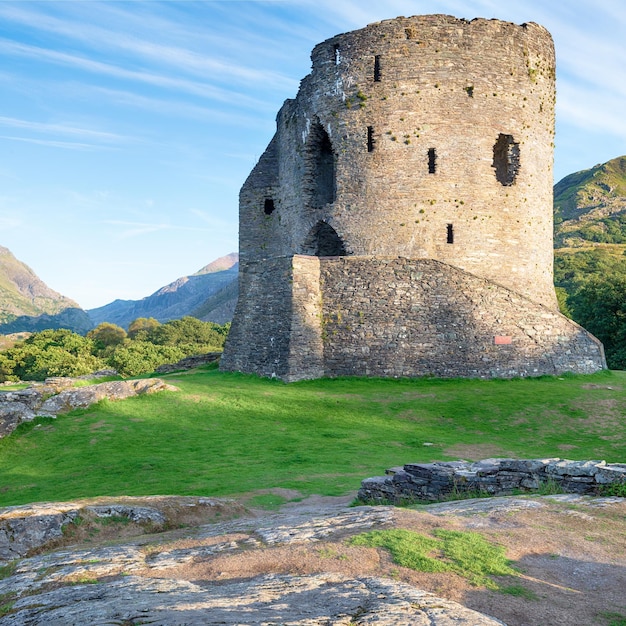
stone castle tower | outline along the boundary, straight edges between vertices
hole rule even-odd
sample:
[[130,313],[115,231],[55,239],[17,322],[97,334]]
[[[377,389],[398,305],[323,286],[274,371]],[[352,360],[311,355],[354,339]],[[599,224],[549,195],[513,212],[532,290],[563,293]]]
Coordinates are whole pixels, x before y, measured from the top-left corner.
[[242,188],[240,196],[240,296],[220,368],[276,376],[286,380],[343,375],[402,376],[518,376],[595,371],[605,366],[602,346],[592,335],[558,313],[552,278],[552,168],[555,92],[555,57],[551,36],[542,26],[481,19],[468,21],[441,14],[388,20],[328,40],[314,47],[311,72],[302,82],[296,98],[285,102],[278,115],[276,134]]

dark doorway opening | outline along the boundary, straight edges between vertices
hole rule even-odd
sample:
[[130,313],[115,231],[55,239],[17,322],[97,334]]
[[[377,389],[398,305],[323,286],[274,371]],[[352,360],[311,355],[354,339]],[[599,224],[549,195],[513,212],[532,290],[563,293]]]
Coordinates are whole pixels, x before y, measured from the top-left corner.
[[319,221],[311,230],[304,243],[304,253],[315,256],[346,256],[347,252],[344,243],[332,226],[323,221]]

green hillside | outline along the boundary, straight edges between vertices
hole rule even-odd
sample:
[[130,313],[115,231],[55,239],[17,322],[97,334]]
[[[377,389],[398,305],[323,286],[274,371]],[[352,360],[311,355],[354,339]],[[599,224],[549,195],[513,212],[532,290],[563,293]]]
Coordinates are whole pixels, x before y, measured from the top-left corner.
[[585,246],[588,242],[599,243],[626,244],[626,156],[622,156],[605,163],[586,170],[569,175],[557,183],[554,188],[555,244],[556,248]]
[[603,342],[609,368],[626,370],[626,155],[589,169],[569,175],[557,183],[554,188],[555,240],[554,278],[561,310],[590,331]]

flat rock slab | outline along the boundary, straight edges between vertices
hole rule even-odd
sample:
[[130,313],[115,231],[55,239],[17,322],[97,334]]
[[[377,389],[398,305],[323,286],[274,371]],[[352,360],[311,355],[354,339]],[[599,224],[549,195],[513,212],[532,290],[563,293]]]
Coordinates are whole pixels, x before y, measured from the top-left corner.
[[[315,512],[304,502],[280,511],[188,527],[96,545],[68,546],[51,552],[20,559],[9,565],[0,581],[0,596],[5,613],[0,619],[0,626],[149,624],[163,626],[206,624],[284,626],[386,625],[471,626],[546,624],[557,626],[587,626],[608,609],[620,611],[623,594],[623,521],[624,499],[569,496],[494,498],[433,504],[415,510],[384,506],[325,505]],[[410,578],[399,581],[383,560],[359,561],[356,555],[346,556],[348,536],[373,529],[414,528],[419,532],[443,528],[479,529],[495,542],[509,536],[517,559],[530,573],[519,578],[535,595],[532,601],[473,587],[466,581],[456,581],[465,594],[452,595],[441,579]],[[89,506],[101,514],[118,516],[122,513],[152,523],[153,510],[169,511],[164,498],[154,497],[136,501],[35,505],[5,510],[6,521],[23,519],[25,513],[58,515]],[[553,534],[544,540],[545,523],[556,525],[557,536],[576,524],[582,536],[593,538],[586,546],[572,537],[557,545]],[[603,537],[590,537],[603,523],[617,538],[611,553],[604,550]],[[179,507],[198,509],[203,500],[180,499]],[[588,558],[591,549],[601,551],[596,561]],[[292,554],[296,561],[280,561]],[[218,509],[218,500],[206,502]]]
[[[189,562],[206,559],[220,552],[248,550],[280,545],[307,544],[393,524],[394,507],[331,507],[315,515],[306,510],[275,514],[257,518],[242,518],[189,530],[189,535],[197,539],[216,537],[216,544],[175,549],[145,549],[140,545],[101,546],[90,549],[67,549],[23,559],[15,563],[12,574],[0,581],[0,596],[12,602],[11,612],[0,619],[1,625],[147,624],[167,626],[203,624],[249,625],[274,624],[304,625],[353,624],[449,626],[453,625],[493,626],[502,622],[401,582],[370,576],[350,578],[334,572],[298,576],[274,574],[224,581],[191,581],[172,577],[167,570]],[[103,514],[117,508],[100,505]]]
[[374,577],[350,579],[335,573],[304,576],[268,575],[241,581],[213,584],[166,579],[148,579],[132,576],[95,585],[78,585],[61,588],[18,600],[13,607],[14,613],[0,620],[1,625],[40,626],[79,624],[149,624],[153,626],[230,625],[262,625],[319,626],[352,624],[386,626],[498,626],[502,622],[403,583]]

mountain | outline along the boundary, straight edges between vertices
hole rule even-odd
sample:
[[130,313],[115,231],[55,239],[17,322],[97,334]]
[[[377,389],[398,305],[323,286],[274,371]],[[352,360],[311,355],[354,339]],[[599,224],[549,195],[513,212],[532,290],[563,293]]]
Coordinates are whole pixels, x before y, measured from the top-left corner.
[[195,317],[203,321],[211,321],[215,323],[222,324],[231,321],[233,316],[238,297],[238,284],[237,275],[233,280],[220,290],[207,298],[200,306],[193,310],[190,314]]
[[51,289],[34,273],[32,269],[17,259],[8,248],[0,246],[0,333],[4,334],[27,331],[33,332],[53,328],[67,328],[76,332],[85,333],[93,326],[87,314],[72,300]]
[[[140,317],[152,317],[162,322],[190,315],[208,321],[223,323],[231,319],[234,306],[230,301],[232,297],[232,283],[237,284],[238,268],[238,253],[231,253],[218,259],[191,275],[182,277],[140,300],[118,300],[98,308],[88,310],[89,317],[94,325],[107,321],[126,328],[134,320]],[[218,297],[212,305],[211,298],[215,298],[222,290],[231,287],[226,297]],[[201,315],[197,315],[194,311],[201,311]]]
[[626,244],[626,156],[622,156],[580,172],[569,175],[557,183],[554,188],[555,242],[555,248],[590,246],[597,243],[612,244]]

